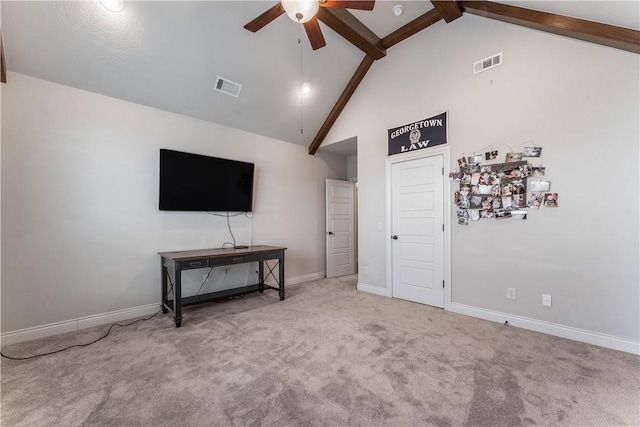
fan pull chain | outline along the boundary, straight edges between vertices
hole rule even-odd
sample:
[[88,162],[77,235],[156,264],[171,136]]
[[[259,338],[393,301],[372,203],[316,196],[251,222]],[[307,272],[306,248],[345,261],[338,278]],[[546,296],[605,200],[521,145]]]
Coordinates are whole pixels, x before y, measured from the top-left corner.
[[299,89],[298,87],[300,98],[300,132],[303,136],[303,96],[302,92],[301,87],[303,80],[303,59],[302,54],[303,56],[302,47],[300,33],[301,33],[300,24],[298,27],[298,41],[300,52],[300,76]]

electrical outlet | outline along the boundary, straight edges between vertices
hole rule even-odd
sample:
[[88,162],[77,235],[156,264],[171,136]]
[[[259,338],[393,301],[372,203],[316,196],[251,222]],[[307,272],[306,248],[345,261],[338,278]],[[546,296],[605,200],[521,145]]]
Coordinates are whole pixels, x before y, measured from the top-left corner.
[[368,266],[364,266],[363,269],[363,274],[368,275],[369,273],[369,268]]
[[552,306],[552,302],[551,295],[547,294],[543,294],[542,297],[542,305],[545,306],[550,307]]
[[516,289],[514,288],[507,288],[507,298],[511,300],[516,300]]

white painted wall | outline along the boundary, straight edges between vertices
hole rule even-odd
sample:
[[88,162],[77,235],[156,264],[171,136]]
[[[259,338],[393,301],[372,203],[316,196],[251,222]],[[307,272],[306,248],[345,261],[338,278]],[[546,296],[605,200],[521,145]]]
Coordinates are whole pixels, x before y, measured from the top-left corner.
[[[244,217],[231,218],[231,222],[238,244],[266,244],[286,247],[286,277],[322,277],[324,270],[324,179],[346,179],[345,158],[325,153],[310,157],[305,147],[114,99],[18,74],[11,73],[2,93],[2,323],[2,333],[160,302],[160,263],[157,252],[198,248],[219,247],[230,239],[225,218],[211,216],[206,213],[162,212],[158,211],[158,174],[159,148],[166,148],[256,163],[254,212],[252,222]],[[185,275],[185,292],[196,291],[202,281],[203,269]],[[244,281],[250,269],[244,268],[226,279],[225,285]],[[218,271],[213,274],[219,287],[225,273]]]
[[[1,109],[2,90],[3,84],[0,84],[0,138],[1,140],[2,128],[2,107]],[[0,243],[2,238],[2,197],[0,191]],[[1,293],[2,285],[2,269],[0,268],[0,308],[2,305],[2,297],[1,299],[2,291]],[[1,149],[0,151],[0,187],[1,189],[2,175],[2,167],[1,169],[2,160]],[[0,267],[2,262],[2,249],[0,244]],[[0,22],[2,22],[1,19],[2,3],[0,3]],[[0,315],[0,331],[2,331],[2,321]]]
[[[378,231],[377,224],[385,221],[385,162],[387,146],[387,129],[448,111],[452,169],[457,169],[456,159],[464,153],[484,152],[485,147],[507,144],[515,148],[530,140],[543,147],[543,161],[554,192],[559,192],[560,208],[531,212],[527,221],[486,221],[463,226],[452,225],[452,301],[457,304],[493,311],[640,342],[639,217],[639,93],[640,55],[570,39],[466,14],[451,24],[441,22],[388,50],[388,56],[374,64],[326,139],[328,143],[357,136],[359,196],[360,205],[359,230],[359,282],[387,292],[385,264],[385,231]],[[472,62],[503,51],[504,65],[473,77]],[[506,287],[517,287],[517,301],[506,300]],[[542,307],[541,294],[552,294],[553,308]]]

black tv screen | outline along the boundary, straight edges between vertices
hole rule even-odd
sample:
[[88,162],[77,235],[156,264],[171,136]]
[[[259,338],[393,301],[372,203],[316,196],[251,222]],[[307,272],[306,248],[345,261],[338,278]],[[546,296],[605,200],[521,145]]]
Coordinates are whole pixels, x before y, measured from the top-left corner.
[[249,163],[183,152],[160,148],[159,209],[167,211],[223,211],[252,212],[254,163]]

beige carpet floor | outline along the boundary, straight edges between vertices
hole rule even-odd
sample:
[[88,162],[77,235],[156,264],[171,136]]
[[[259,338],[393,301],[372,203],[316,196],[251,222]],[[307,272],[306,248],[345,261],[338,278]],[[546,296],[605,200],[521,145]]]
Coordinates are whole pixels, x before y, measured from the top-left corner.
[[[106,339],[89,346],[26,361],[1,360],[1,426],[232,426],[490,426],[555,425],[640,426],[640,357],[459,315],[423,305],[357,292],[355,276],[288,286],[286,300],[281,302],[273,290],[222,303],[210,303],[186,308],[182,328],[175,328],[169,313],[125,328],[115,328]],[[107,330],[106,326],[5,347],[2,352],[11,356],[26,356],[96,339]]]

